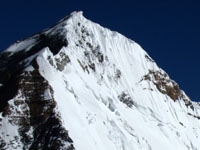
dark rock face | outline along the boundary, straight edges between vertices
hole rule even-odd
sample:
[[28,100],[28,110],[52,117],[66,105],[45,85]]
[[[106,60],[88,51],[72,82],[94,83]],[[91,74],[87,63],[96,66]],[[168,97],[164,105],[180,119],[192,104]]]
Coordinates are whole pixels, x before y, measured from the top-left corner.
[[134,103],[130,96],[128,96],[130,95],[124,92],[122,92],[118,97],[120,101],[127,105],[127,106],[131,108],[132,107]]
[[48,47],[54,55],[58,53],[61,48],[68,45],[68,42],[65,37],[60,33],[64,32],[62,28],[61,28],[53,34],[47,34],[43,32],[37,34],[32,37],[31,38],[35,40],[35,42],[31,48],[27,51],[26,52],[26,48],[19,51],[13,54],[10,53],[12,52],[6,52],[0,53],[0,83],[4,85],[0,88],[0,93],[4,93],[0,95],[0,112],[2,112],[2,110],[5,106],[7,103],[7,101],[15,96],[17,92],[18,86],[17,84],[18,76],[27,65],[29,65],[25,60],[24,62],[25,59],[37,53],[41,50],[46,47]]
[[187,113],[188,115],[193,117],[199,120],[200,120],[200,116],[194,115],[190,113]]
[[0,139],[0,149],[2,150],[6,150],[5,146],[6,148],[6,144],[4,140],[2,139]]
[[189,97],[186,96],[181,90],[176,82],[170,79],[168,75],[164,72],[162,72],[156,71],[156,72],[149,70],[149,72],[148,74],[144,76],[142,80],[148,80],[153,82],[153,83],[159,91],[163,94],[164,94],[168,95],[171,99],[175,101],[179,99],[182,99],[187,107],[190,107],[193,111],[194,109],[194,107]]
[[[53,91],[46,80],[41,76],[36,65],[35,70],[30,72],[24,72],[20,74],[17,81],[18,89],[18,93],[21,92],[21,96],[17,97],[14,101],[14,104],[7,104],[3,111],[3,116],[9,117],[9,122],[13,125],[18,126],[18,131],[20,138],[20,140],[18,136],[18,143],[23,143],[23,149],[38,150],[58,150],[62,149],[69,150],[74,150],[73,142],[71,138],[69,137],[68,132],[62,125],[59,114],[55,112],[56,103],[53,97]],[[6,145],[4,139],[0,139],[0,148],[3,150]],[[45,91],[49,95],[45,97]],[[17,108],[20,108],[20,111],[16,111]]]
[[63,31],[59,31],[58,33],[52,35],[40,34],[38,41],[38,43],[33,47],[32,48],[30,51],[33,51],[35,53],[34,51],[37,51],[42,49],[46,47],[50,47],[49,48],[54,55],[58,53],[60,49],[64,46],[67,46],[68,45],[68,41],[67,40],[64,36],[59,34],[59,33]]
[[69,58],[65,53],[61,52],[60,51],[59,56],[61,57],[56,59],[56,64],[57,68],[59,71],[63,71],[65,66],[68,65],[66,64],[70,62],[70,59]]
[[146,55],[145,56],[146,60],[150,62],[154,62],[153,63],[155,62],[150,56]]
[[[6,139],[0,138],[0,150],[9,149],[17,149],[23,145],[23,149],[26,150],[30,149],[31,150],[60,150],[58,149],[67,150],[73,150],[74,148],[72,139],[69,136],[67,130],[63,128],[62,123],[59,116],[55,111],[56,103],[53,98],[53,91],[46,80],[39,74],[37,63],[33,57],[33,61],[26,61],[26,59],[33,56],[42,50],[43,48],[48,47],[54,55],[58,53],[63,46],[67,46],[68,42],[64,35],[64,28],[59,24],[60,29],[54,26],[56,30],[52,30],[52,32],[46,32],[50,29],[39,33],[35,35],[20,42],[25,42],[30,40],[34,41],[31,45],[23,46],[23,49],[19,49],[20,47],[13,53],[7,51],[0,53],[0,99],[0,112],[2,112],[3,117],[8,118],[8,123],[16,127],[17,127],[19,137],[16,135],[13,139],[8,142],[4,141]],[[64,59],[59,63],[59,70],[70,61],[67,56],[62,58]],[[25,68],[30,65],[34,66],[35,70],[30,72],[23,71]],[[45,99],[45,91],[49,91],[50,95],[50,99]],[[11,105],[8,101],[14,99],[14,101]],[[0,127],[2,126],[1,121],[5,118],[0,118]],[[15,97],[20,94],[22,96]]]
[[166,94],[172,99],[175,101],[179,98],[180,98],[182,94],[180,89],[178,85],[178,84],[171,80],[167,74],[165,73],[164,73],[157,71],[156,72],[149,70],[149,73],[146,75],[145,75],[143,79],[146,80],[152,81],[160,92],[164,94]]
[[0,94],[1,92],[0,99],[0,111],[1,113],[3,109],[6,105],[8,100],[12,98],[16,95],[18,87],[17,83],[19,76],[19,75],[24,67],[24,64],[18,64],[21,60],[22,58],[23,60],[24,54],[21,52],[18,53],[10,58],[9,55],[11,53],[4,53],[0,54],[0,83],[4,85],[0,87]]

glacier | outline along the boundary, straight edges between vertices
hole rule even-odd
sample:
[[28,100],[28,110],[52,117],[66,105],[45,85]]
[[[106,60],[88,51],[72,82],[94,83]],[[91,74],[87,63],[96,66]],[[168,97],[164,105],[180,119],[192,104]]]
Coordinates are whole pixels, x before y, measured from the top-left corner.
[[[140,45],[117,32],[114,32],[95,23],[85,18],[82,11],[70,13],[70,15],[59,21],[56,25],[30,37],[24,40],[16,42],[0,54],[1,77],[0,84],[0,101],[2,105],[0,112],[0,149],[13,149],[17,150],[26,149],[39,149],[84,150],[179,150],[200,150],[200,104],[192,101],[179,87],[177,83],[170,78],[143,49]],[[17,85],[17,89],[10,90],[10,87]],[[5,98],[12,90],[13,94]]]

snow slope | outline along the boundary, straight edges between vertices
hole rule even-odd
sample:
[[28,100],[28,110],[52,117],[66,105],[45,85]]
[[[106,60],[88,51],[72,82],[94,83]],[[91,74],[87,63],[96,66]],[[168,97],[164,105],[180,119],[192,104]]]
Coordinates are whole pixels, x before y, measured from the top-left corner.
[[[35,69],[31,62],[34,60],[37,62],[40,75],[46,80],[53,91],[53,96],[48,88],[44,93],[44,99],[49,99],[53,98],[56,102],[55,113],[59,114],[62,125],[68,132],[69,136],[73,141],[74,149],[79,150],[161,150],[196,150],[200,149],[200,108],[199,103],[192,102],[178,86],[150,57],[138,44],[118,33],[102,27],[101,26],[86,19],[81,12],[73,12],[70,16],[62,20],[52,28],[44,31],[43,34],[54,35],[61,31],[68,44],[64,46],[55,54],[49,47],[45,47],[38,52],[23,60],[27,64],[23,71],[30,72]],[[20,138],[18,131],[17,126],[7,121],[8,119],[1,114],[0,132],[3,133],[0,137],[8,143],[13,140],[15,136]],[[23,47],[27,52],[37,41],[33,37],[12,46],[7,49],[4,53],[9,52],[13,55],[21,50],[19,47]],[[17,96],[7,102],[15,108],[21,110],[13,104],[20,92],[19,90]],[[23,144],[19,139],[17,149],[22,149]],[[66,143],[61,149],[67,149],[68,145]],[[27,133],[32,136],[32,129]],[[9,149],[14,149],[12,143]],[[4,134],[10,135],[7,138]]]

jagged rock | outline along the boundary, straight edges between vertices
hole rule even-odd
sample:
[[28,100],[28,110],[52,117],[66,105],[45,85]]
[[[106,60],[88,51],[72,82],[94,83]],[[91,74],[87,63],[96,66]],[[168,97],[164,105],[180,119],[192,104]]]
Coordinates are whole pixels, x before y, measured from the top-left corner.
[[200,116],[197,116],[190,113],[187,114],[190,116],[192,116],[197,119],[200,120]]
[[122,92],[118,97],[120,101],[127,105],[127,106],[131,108],[133,105],[134,104],[132,98],[129,96],[130,95],[124,92]]
[[164,72],[156,71],[156,72],[149,70],[149,73],[146,75],[145,75],[143,79],[146,80],[152,81],[160,92],[164,94],[166,94],[175,101],[179,98],[180,98],[182,94],[180,89],[177,83],[170,79],[168,75]]
[[61,52],[59,53],[60,57],[58,58],[56,58],[56,65],[58,70],[63,71],[65,66],[70,62],[69,55],[68,57],[65,53]]
[[118,69],[117,69],[115,74],[116,78],[120,78],[121,76],[121,71]]
[[[20,136],[20,140],[23,144],[23,149],[28,149],[32,150],[39,149],[37,150],[48,149],[55,149],[57,150],[62,149],[66,142],[70,144],[67,149],[73,149],[73,142],[69,136],[67,131],[63,127],[59,117],[55,111],[56,103],[53,97],[53,91],[46,80],[41,76],[38,70],[34,70],[30,72],[23,72],[20,77],[20,79],[18,82],[18,91],[21,91],[22,96],[15,100],[13,104],[14,105],[8,104],[3,111],[3,116],[9,118],[9,122],[10,124],[18,126],[18,132]],[[45,90],[49,90],[51,99],[46,99],[44,96]],[[2,148],[7,146],[5,141],[3,139],[1,143]],[[15,110],[14,107],[20,108],[19,110]]]

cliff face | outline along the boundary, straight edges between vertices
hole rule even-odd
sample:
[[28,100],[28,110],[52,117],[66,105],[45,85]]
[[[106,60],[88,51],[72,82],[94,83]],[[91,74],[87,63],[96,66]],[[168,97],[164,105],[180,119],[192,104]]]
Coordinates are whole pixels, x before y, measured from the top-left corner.
[[75,12],[60,21],[54,26],[31,37],[13,44],[10,47],[0,54],[0,149],[13,149],[64,150],[83,149],[87,150],[91,149],[100,150],[104,149],[121,150],[157,150],[161,149],[171,150],[175,149],[186,150],[186,149],[197,150],[200,146],[199,142],[200,128],[200,108],[199,103],[192,102],[187,96],[179,87],[177,83],[170,78],[138,44],[116,32],[113,32],[100,26],[90,21],[83,17],[82,12]]
[[[2,108],[2,116],[0,121],[1,131],[2,136],[0,138],[0,149],[28,149],[32,150],[39,149],[63,149],[70,150],[74,150],[72,139],[69,137],[68,132],[63,126],[59,113],[57,113],[55,109],[56,105],[56,102],[53,97],[53,91],[51,87],[48,83],[40,74],[36,63],[32,63],[33,65],[33,70],[26,71],[25,69],[22,73],[18,74],[14,86],[17,85],[17,87],[13,87],[16,89],[16,93],[12,100],[7,101],[4,108]],[[11,89],[13,85],[9,85]],[[5,98],[0,100],[6,100]]]

